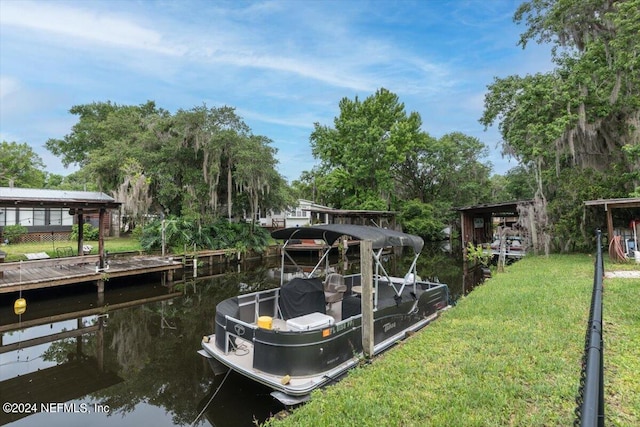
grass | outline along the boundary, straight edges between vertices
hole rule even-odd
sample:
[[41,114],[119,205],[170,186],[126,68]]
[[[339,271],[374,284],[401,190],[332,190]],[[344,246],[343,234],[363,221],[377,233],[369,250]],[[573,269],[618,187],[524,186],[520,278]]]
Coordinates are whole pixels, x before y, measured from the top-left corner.
[[607,402],[606,413],[607,425],[626,426],[635,426],[640,425],[640,313],[638,306],[640,299],[640,279],[607,279],[605,283],[604,296],[604,328],[605,350],[605,398]]
[[[29,253],[46,252],[52,258],[58,257],[53,245],[55,244],[55,248],[67,247],[71,247],[76,254],[77,250],[77,241],[57,241],[55,242],[28,243],[10,244],[0,246],[0,250],[7,253],[6,262],[25,260],[26,258],[24,254]],[[121,237],[117,238],[104,238],[105,249],[111,253],[134,251],[138,251],[142,250],[138,240],[131,237]],[[98,241],[84,241],[84,243],[93,246],[92,253],[97,253]]]
[[[314,393],[310,402],[296,410],[283,420],[267,422],[273,426],[512,426],[564,426],[573,424],[587,321],[593,284],[593,257],[586,255],[558,255],[549,257],[528,257],[514,264],[475,290],[428,327],[366,366],[356,369],[337,385]],[[605,285],[605,368],[607,425],[631,426],[640,424],[640,318],[636,307],[640,291],[640,280],[630,279],[606,280]]]

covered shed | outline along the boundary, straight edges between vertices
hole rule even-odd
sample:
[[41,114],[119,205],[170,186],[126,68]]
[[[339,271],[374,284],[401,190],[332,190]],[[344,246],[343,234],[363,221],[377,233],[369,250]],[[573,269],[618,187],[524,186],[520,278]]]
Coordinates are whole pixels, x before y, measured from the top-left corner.
[[475,206],[461,207],[456,209],[460,214],[460,222],[462,246],[463,251],[469,242],[477,245],[492,242],[494,230],[494,223],[499,222],[504,225],[512,227],[517,221],[520,215],[518,207],[533,204],[532,200],[517,201],[498,203],[474,205]]
[[[616,234],[616,228],[614,222],[614,211],[617,211],[615,216],[622,222],[623,227],[619,227],[619,229],[629,229],[630,236],[636,231],[634,244],[637,244],[637,230],[640,229],[640,196],[633,198],[623,198],[601,199],[586,201],[583,203],[588,207],[603,207],[606,214],[606,218],[608,242],[610,245]],[[637,251],[639,247],[635,247],[634,250]]]
[[[106,220],[108,210],[118,210],[121,204],[115,201],[115,199],[101,192],[76,191],[41,189],[6,187],[0,187],[0,234],[5,226],[18,224],[26,226],[30,232],[53,233],[61,227],[69,227],[73,224],[84,224],[87,215],[97,215],[98,220],[100,265],[104,266],[104,247],[103,240],[105,232],[108,228]],[[78,226],[77,256],[84,255],[84,244],[83,227]],[[69,217],[73,218],[71,224],[65,223]]]

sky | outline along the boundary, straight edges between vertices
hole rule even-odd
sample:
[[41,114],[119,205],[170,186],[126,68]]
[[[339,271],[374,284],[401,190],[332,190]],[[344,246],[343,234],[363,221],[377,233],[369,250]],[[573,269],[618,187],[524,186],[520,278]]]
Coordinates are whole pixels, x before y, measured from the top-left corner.
[[256,135],[269,137],[278,151],[278,171],[290,182],[320,163],[312,157],[309,139],[315,123],[332,126],[342,98],[364,99],[384,87],[397,95],[407,111],[420,113],[424,131],[435,137],[457,131],[477,138],[487,146],[494,173],[503,174],[518,163],[502,155],[497,125],[486,130],[478,121],[483,111],[484,94],[494,78],[550,71],[552,67],[549,48],[531,43],[523,50],[517,43],[525,26],[513,23],[513,14],[522,1],[512,0],[375,0],[221,1],[180,0],[42,1],[0,0],[0,140],[29,144],[42,159],[48,172],[66,175],[78,169],[72,165],[67,168],[43,146],[49,138],[59,139],[70,133],[78,118],[68,112],[73,106],[108,101],[121,105],[139,105],[151,100],[170,113],[204,105],[211,107],[232,106]]

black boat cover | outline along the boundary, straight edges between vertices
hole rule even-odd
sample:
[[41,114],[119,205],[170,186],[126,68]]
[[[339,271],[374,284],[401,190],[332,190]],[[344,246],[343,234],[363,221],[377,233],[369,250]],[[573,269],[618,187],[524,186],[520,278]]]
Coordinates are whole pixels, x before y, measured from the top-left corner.
[[424,244],[423,240],[421,237],[388,229],[368,226],[344,224],[325,224],[312,226],[287,228],[274,231],[271,234],[273,238],[286,240],[295,239],[321,239],[332,245],[339,238],[344,235],[350,236],[357,240],[372,240],[373,249],[378,249],[391,246],[396,247],[406,246],[412,247],[415,253],[420,253]]
[[284,320],[286,320],[315,312],[326,314],[325,296],[321,280],[316,278],[309,279],[295,278],[280,288],[279,306]]

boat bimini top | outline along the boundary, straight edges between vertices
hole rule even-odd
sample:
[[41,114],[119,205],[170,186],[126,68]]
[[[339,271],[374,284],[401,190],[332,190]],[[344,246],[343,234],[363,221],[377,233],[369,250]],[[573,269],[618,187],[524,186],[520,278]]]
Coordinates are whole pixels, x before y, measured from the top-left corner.
[[[349,236],[356,240],[372,241],[373,257],[376,264],[374,278],[376,289],[378,285],[378,279],[381,273],[395,290],[397,296],[401,295],[406,285],[411,283],[415,288],[417,279],[416,266],[417,260],[424,245],[424,241],[421,237],[393,230],[369,226],[345,224],[324,224],[315,226],[293,227],[272,231],[271,236],[275,239],[281,239],[285,241],[282,250],[281,286],[284,279],[284,262],[286,256],[297,266],[295,262],[286,251],[287,245],[294,240],[303,239],[323,240],[330,249],[341,236]],[[382,250],[388,247],[411,247],[414,252],[413,261],[408,272],[403,279],[391,278],[386,271],[381,261]],[[331,251],[327,250],[310,273],[304,275],[311,278],[324,260],[329,268],[328,254]],[[374,294],[377,301],[378,294]]]
[[344,224],[326,224],[320,225],[301,227],[294,227],[277,230],[272,232],[271,236],[276,239],[288,240],[295,239],[322,239],[330,246],[339,238],[344,235],[350,236],[357,240],[371,240],[373,245],[374,250],[392,246],[397,247],[408,246],[413,248],[415,254],[419,254],[423,248],[424,242],[421,237],[388,229],[369,226]]

